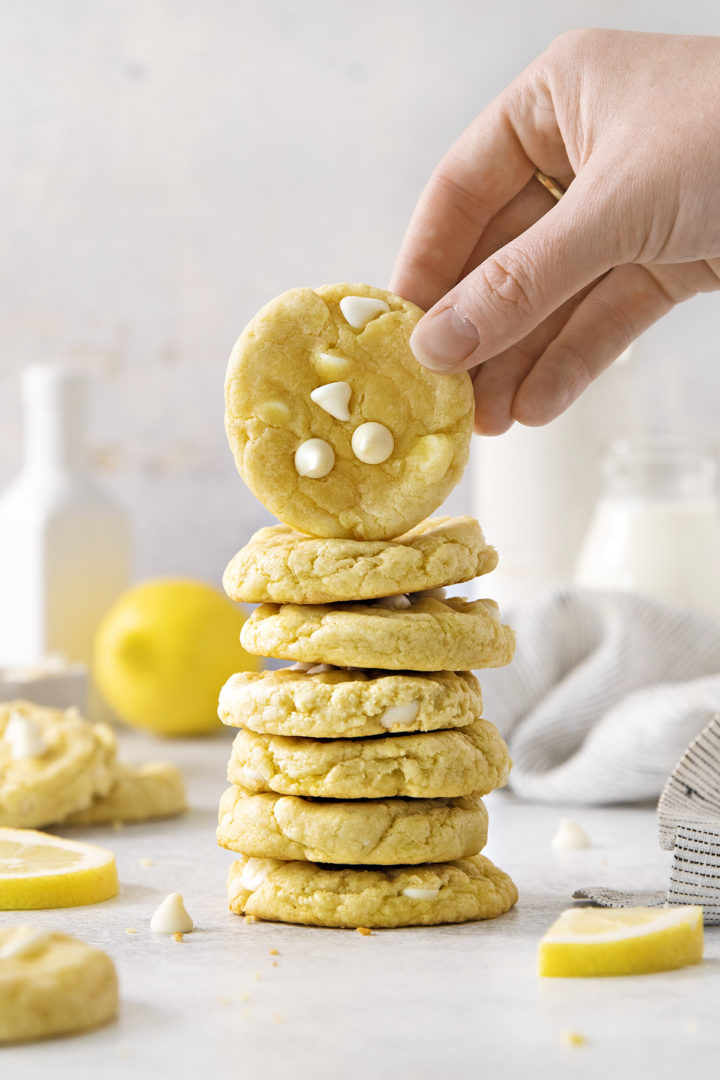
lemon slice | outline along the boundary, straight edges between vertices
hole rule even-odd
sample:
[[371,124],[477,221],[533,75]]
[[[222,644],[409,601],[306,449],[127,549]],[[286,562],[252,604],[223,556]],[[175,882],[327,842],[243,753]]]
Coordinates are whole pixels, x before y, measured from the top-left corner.
[[660,908],[641,907],[618,909],[580,908],[564,911],[541,940],[539,948],[539,975],[558,977],[599,976],[641,974],[670,970],[700,962],[703,954],[703,914],[701,906],[668,906]]
[[0,910],[21,910],[78,906],[100,902],[117,895],[119,887],[115,859],[112,853],[102,848],[33,830],[0,828]]

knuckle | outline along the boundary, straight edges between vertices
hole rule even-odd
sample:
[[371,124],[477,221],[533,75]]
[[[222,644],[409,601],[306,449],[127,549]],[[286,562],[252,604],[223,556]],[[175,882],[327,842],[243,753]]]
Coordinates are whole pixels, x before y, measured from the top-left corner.
[[550,50],[555,53],[564,56],[582,54],[592,50],[597,44],[604,31],[592,28],[572,28],[562,32],[551,43]]
[[494,307],[513,310],[517,315],[528,316],[533,310],[533,268],[527,257],[518,253],[506,253],[489,258],[479,269],[480,282]]

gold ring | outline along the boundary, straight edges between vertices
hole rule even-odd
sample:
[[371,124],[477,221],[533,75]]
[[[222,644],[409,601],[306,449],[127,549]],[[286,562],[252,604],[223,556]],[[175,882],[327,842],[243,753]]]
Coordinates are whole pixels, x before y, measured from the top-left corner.
[[557,181],[543,173],[540,169],[535,169],[534,175],[537,179],[558,202],[565,193],[565,190],[559,185]]

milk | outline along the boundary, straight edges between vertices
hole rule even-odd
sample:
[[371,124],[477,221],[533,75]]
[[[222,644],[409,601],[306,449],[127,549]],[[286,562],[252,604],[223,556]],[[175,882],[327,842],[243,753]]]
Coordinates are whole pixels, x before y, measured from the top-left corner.
[[578,561],[576,582],[581,585],[611,589],[634,590],[720,617],[720,523],[714,503],[706,500],[681,505],[671,500],[660,500],[650,503],[645,500],[606,497],[599,506]]
[[714,463],[709,455],[686,445],[646,442],[640,445],[624,443],[615,447],[605,465],[607,489],[597,506],[578,558],[575,577],[576,584],[603,589],[632,590],[720,617],[720,517],[714,491]]

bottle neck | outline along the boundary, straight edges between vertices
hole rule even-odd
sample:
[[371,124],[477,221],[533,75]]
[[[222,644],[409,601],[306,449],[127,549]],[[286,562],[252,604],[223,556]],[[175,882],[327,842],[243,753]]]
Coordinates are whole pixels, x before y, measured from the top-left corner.
[[656,437],[632,440],[621,440],[613,445],[604,463],[606,493],[614,497],[682,503],[715,500],[716,464],[708,446],[688,440]]
[[83,473],[86,467],[84,440],[84,378],[79,374],[58,366],[35,365],[24,370],[22,382],[24,413],[24,469],[31,473],[50,472]]

